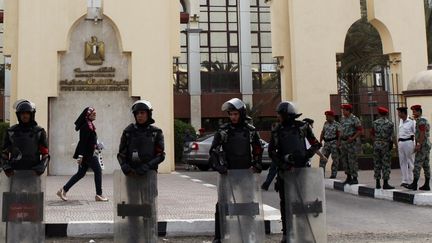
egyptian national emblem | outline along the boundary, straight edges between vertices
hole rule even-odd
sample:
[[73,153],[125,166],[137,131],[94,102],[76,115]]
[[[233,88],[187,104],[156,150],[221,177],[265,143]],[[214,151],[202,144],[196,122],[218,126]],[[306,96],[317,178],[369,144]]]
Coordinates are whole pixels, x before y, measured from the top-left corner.
[[105,46],[104,42],[98,40],[96,36],[91,36],[91,41],[87,41],[85,44],[85,60],[88,65],[102,65],[104,60],[105,60]]

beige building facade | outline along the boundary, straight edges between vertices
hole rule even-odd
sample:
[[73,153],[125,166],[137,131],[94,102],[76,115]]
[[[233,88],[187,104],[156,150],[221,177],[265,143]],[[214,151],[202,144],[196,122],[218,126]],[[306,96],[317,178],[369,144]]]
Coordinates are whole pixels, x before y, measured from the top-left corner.
[[[329,95],[337,93],[337,72],[336,55],[344,52],[344,45],[347,33],[350,27],[361,18],[360,0],[271,0],[272,22],[273,55],[279,59],[281,71],[281,86],[282,100],[291,100],[297,103],[300,111],[307,117],[314,117],[316,134],[321,131],[325,118],[323,113],[331,107]],[[383,46],[383,55],[388,55],[391,75],[397,76],[392,85],[399,88],[396,92],[400,93],[407,88],[408,84],[412,77],[427,66],[427,53],[424,8],[422,0],[367,0],[368,20],[379,32]]]
[[[114,0],[5,0],[5,54],[11,64],[11,74],[10,101],[25,98],[37,103],[37,121],[49,131],[51,151],[53,155],[50,174],[72,174],[75,169],[71,157],[77,138],[77,133],[73,131],[73,121],[85,106],[93,105],[98,111],[97,128],[99,137],[106,146],[106,173],[110,173],[118,167],[115,157],[121,131],[133,119],[128,107],[133,101],[140,98],[153,102],[156,125],[162,128],[165,134],[167,158],[161,167],[161,172],[174,171],[173,126],[174,115],[173,70],[173,58],[180,55],[179,2],[166,0],[151,1],[133,0],[118,1]],[[347,33],[351,26],[361,18],[360,0],[271,0],[266,2],[271,8],[271,36],[273,56],[277,58],[281,79],[281,99],[295,101],[304,117],[314,117],[316,133],[320,130],[324,121],[324,111],[330,108],[330,95],[337,93],[337,55],[344,52],[344,46]],[[427,66],[426,38],[423,5],[423,0],[367,0],[368,20],[379,32],[383,45],[384,54],[389,56],[390,73],[399,77],[393,80],[400,93],[407,88],[409,79]],[[187,29],[190,50],[187,54],[189,69],[188,95],[190,100],[191,123],[197,128],[201,127],[202,108],[209,100],[203,99],[200,77],[201,68],[200,49],[202,26],[202,6],[198,0],[183,0],[185,8],[190,16]],[[254,94],[248,65],[242,65],[252,58],[250,21],[243,20],[251,17],[249,1],[240,1],[237,6],[238,18],[243,19],[238,24],[239,40],[238,51],[240,60],[240,97],[253,104],[260,99],[252,100]],[[11,123],[17,122],[11,108]],[[86,55],[86,44],[90,47],[91,55]],[[216,5],[220,0],[210,2]]]
[[[40,125],[48,129],[52,157],[49,172],[53,174],[73,174],[76,169],[71,156],[77,141],[78,135],[73,129],[75,119],[86,106],[94,106],[98,112],[96,124],[99,139],[105,143],[107,153],[105,157],[105,173],[110,173],[119,167],[115,158],[120,140],[121,131],[133,120],[130,107],[133,101],[140,98],[152,101],[156,125],[164,130],[167,158],[160,168],[161,173],[174,170],[173,141],[173,126],[172,59],[179,54],[179,17],[178,4],[168,0],[149,1],[133,0],[86,0],[73,1],[65,0],[5,0],[5,53],[11,59],[11,102],[20,99],[31,99],[37,106],[36,119]],[[17,121],[11,108],[11,124]],[[90,48],[87,56],[86,47]],[[98,39],[93,42],[93,36]]]

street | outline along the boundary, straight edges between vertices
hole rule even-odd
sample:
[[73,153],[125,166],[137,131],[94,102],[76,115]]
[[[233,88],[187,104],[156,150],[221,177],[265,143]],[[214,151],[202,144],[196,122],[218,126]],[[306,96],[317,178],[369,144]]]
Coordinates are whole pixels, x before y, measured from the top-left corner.
[[[415,206],[402,203],[356,196],[338,191],[330,190],[326,190],[326,203],[328,242],[342,243],[379,242],[392,242],[396,243],[409,242],[432,242],[432,209],[429,207]],[[178,170],[179,175],[187,175],[192,179],[196,179],[200,180],[204,183],[217,185],[217,173],[211,171],[207,172]],[[210,243],[213,237],[160,237],[158,242],[187,243]],[[279,209],[279,198],[277,194],[274,190],[272,185],[269,191],[263,191],[263,199],[264,203],[272,207]],[[91,239],[77,238],[59,239],[49,239],[46,241],[50,243],[61,242],[90,242]],[[266,235],[266,242],[278,242],[282,236],[278,234]],[[112,238],[108,239],[93,239],[96,243],[113,242]],[[267,173],[265,170],[260,176],[262,182],[267,174]]]

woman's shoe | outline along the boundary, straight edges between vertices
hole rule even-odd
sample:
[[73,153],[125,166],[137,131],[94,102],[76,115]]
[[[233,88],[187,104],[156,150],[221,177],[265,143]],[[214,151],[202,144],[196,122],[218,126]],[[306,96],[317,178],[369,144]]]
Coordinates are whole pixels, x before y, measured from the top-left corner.
[[62,187],[57,193],[56,193],[58,197],[60,197],[63,201],[67,201],[68,200],[66,196],[66,193]]
[[104,202],[108,201],[108,198],[105,197],[101,195],[96,195],[95,198],[96,201],[100,201]]

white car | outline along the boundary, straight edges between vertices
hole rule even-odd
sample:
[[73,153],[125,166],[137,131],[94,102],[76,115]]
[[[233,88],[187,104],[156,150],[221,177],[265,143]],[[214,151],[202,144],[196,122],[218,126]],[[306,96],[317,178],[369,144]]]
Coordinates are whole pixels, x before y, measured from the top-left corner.
[[[213,141],[214,134],[210,134],[197,139],[196,141],[191,142],[187,142],[184,144],[183,157],[183,161],[188,165],[192,165],[198,167],[202,171],[207,171],[212,167],[209,163],[209,151]],[[262,159],[263,169],[268,169],[271,163],[271,160],[268,155],[268,143],[261,139],[264,149]]]

